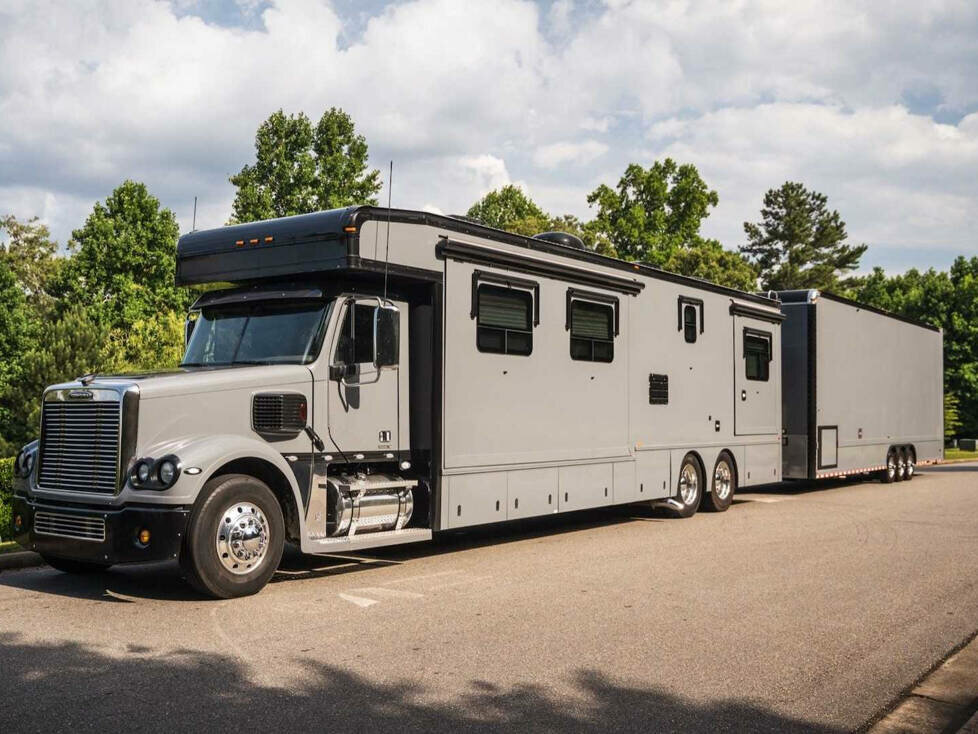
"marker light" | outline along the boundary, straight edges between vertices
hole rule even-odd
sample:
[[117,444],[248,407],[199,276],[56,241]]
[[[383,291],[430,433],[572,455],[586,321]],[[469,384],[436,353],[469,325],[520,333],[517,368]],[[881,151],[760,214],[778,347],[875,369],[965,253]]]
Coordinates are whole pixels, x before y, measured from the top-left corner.
[[151,534],[149,530],[145,528],[139,531],[138,537],[139,543],[145,546],[149,544],[151,538]]

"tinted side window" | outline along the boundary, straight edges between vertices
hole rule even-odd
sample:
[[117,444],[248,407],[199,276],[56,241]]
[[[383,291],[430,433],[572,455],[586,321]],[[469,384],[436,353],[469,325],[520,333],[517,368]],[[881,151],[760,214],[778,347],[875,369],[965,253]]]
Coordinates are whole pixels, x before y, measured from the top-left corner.
[[533,295],[528,291],[502,287],[488,284],[479,284],[478,289],[477,347],[480,351],[487,352],[528,356],[532,351],[532,335]]
[[360,304],[348,305],[339,339],[336,354],[336,362],[342,364],[372,363],[374,358],[373,327],[373,321],[375,306]]
[[595,303],[582,300],[572,300],[570,319],[570,354],[573,360],[604,362],[612,362],[614,355],[614,309],[612,305]]
[[769,381],[769,369],[771,358],[771,337],[762,333],[745,331],[743,352],[746,365],[746,378],[750,380]]
[[695,343],[697,339],[697,307],[691,304],[686,304],[683,308],[683,325],[685,342],[690,343]]

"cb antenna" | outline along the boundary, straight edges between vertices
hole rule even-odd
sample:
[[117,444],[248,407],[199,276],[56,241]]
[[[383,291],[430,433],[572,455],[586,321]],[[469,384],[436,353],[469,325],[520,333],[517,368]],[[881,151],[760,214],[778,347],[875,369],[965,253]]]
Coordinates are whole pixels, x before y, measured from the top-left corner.
[[196,222],[197,200],[197,196],[195,196],[194,199],[193,215],[192,232],[196,231]]
[[393,163],[393,159],[390,162],[388,185],[388,199],[387,226],[385,250],[384,285],[384,301],[387,302],[388,267],[389,259],[389,246],[391,218],[392,185]]

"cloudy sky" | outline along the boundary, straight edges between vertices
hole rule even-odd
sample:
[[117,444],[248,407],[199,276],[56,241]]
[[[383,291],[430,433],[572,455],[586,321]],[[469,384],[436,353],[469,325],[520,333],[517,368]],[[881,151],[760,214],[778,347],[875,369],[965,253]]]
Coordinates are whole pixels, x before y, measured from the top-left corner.
[[253,159],[254,130],[273,110],[303,111],[315,119],[330,105],[346,109],[368,141],[374,166],[384,168],[394,158],[394,205],[460,213],[487,190],[516,181],[549,211],[590,217],[585,195],[601,182],[615,183],[629,161],[645,165],[666,156],[694,163],[721,199],[704,229],[731,248],[743,241],[742,221],[757,218],[764,191],[790,178],[825,193],[847,221],[851,239],[871,245],[863,266],[881,265],[891,271],[949,264],[956,254],[978,255],[978,4],[974,0],[860,3],[851,1],[629,2],[625,0],[405,0],[388,4],[375,0],[0,0],[0,213],[41,217],[63,243],[96,202],[127,177],[144,181],[189,231],[194,195],[199,197],[197,228],[222,225],[234,194],[227,177]]

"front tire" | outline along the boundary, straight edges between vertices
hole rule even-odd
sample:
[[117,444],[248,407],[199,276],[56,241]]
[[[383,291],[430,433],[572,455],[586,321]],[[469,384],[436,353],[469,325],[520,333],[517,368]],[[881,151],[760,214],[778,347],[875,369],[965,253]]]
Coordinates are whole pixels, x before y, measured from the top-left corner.
[[109,568],[111,564],[106,564],[62,558],[42,554],[42,558],[46,564],[59,571],[71,574],[91,574],[103,572]]
[[674,510],[675,515],[680,518],[687,518],[693,516],[699,508],[703,493],[703,478],[698,461],[691,453],[684,458],[680,468],[676,499],[682,508]]
[[224,599],[251,595],[262,589],[277,569],[284,549],[285,526],[281,508],[277,499],[268,486],[256,478],[245,475],[225,475],[211,480],[204,486],[191,514],[181,559],[181,564],[191,585],[207,596]]
[[724,512],[731,506],[736,489],[736,476],[731,457],[726,453],[722,453],[718,458],[714,469],[710,491],[703,496],[704,509],[714,512]]

